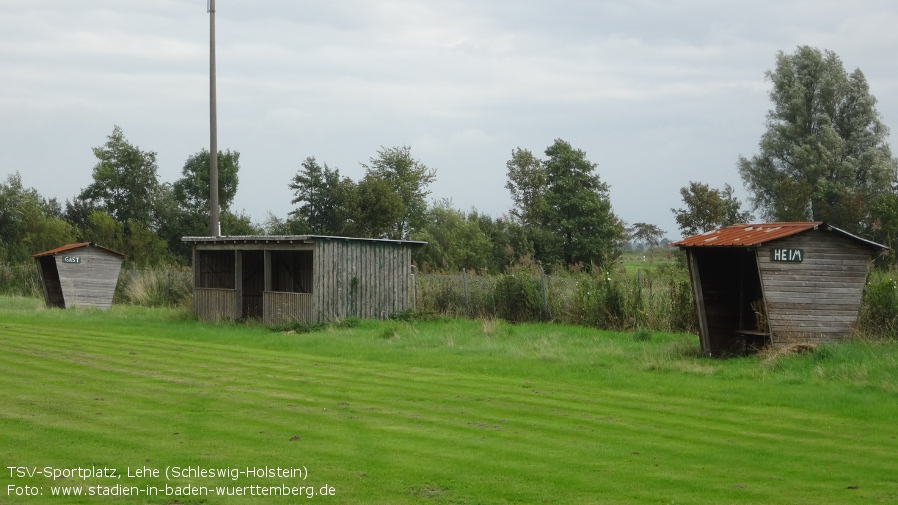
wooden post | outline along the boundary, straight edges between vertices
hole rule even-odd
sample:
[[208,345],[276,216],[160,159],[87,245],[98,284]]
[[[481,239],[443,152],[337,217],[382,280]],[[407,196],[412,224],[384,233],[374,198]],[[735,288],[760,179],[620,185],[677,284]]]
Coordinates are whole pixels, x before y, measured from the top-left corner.
[[417,290],[418,292],[417,281],[416,268],[413,264],[411,267],[411,274],[413,290],[412,297],[412,309],[417,311]]
[[272,291],[272,250],[265,250],[263,254],[264,286],[263,289],[266,293]]
[[694,252],[692,249],[686,251],[690,275],[692,283],[694,297],[699,325],[700,340],[702,347],[702,351],[710,355],[711,351],[709,329],[705,307],[698,262]]
[[464,298],[466,314],[470,316],[470,310],[468,296],[468,292],[467,277],[466,270],[464,267],[462,270],[463,285],[464,293]]
[[235,280],[236,301],[235,312],[236,318],[238,319],[244,316],[243,309],[243,255],[241,250],[237,249],[235,252],[235,272],[234,270]]
[[546,277],[544,268],[540,267],[541,273],[541,283],[543,299],[543,317],[548,319],[548,307],[547,292]]

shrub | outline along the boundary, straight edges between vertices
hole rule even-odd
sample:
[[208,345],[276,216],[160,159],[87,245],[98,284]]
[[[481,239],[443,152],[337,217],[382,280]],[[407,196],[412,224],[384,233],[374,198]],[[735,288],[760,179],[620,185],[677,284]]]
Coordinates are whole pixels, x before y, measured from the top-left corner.
[[888,276],[878,279],[871,279],[865,289],[859,319],[859,326],[864,333],[875,336],[894,338],[898,333],[898,283]]
[[34,262],[30,261],[24,263],[12,264],[0,264],[0,294],[4,295],[30,297],[42,297],[43,295],[38,272]]
[[495,285],[496,314],[501,318],[511,322],[541,321],[545,319],[541,282],[533,277],[530,273],[523,270],[501,275]]
[[123,270],[120,275],[117,293],[117,302],[154,307],[168,306],[169,307],[189,305],[189,301],[192,293],[192,277],[190,269],[166,268],[147,270]]

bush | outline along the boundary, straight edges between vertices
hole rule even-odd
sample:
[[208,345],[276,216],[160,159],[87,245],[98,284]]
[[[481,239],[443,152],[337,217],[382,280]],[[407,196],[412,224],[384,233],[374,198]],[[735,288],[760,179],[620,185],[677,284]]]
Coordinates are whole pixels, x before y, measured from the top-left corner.
[[878,279],[871,278],[865,289],[859,319],[859,327],[864,333],[874,336],[893,338],[898,334],[898,283],[889,276]]
[[188,306],[192,295],[192,275],[190,269],[172,268],[163,268],[150,270],[123,270],[120,275],[116,298],[116,302],[153,307],[167,307]]
[[0,294],[11,296],[34,297],[43,297],[39,274],[36,265],[32,260],[24,263],[12,264],[0,264]]
[[541,321],[546,319],[543,303],[542,287],[539,279],[535,279],[530,273],[523,270],[500,276],[495,286],[496,314],[501,318],[511,322]]

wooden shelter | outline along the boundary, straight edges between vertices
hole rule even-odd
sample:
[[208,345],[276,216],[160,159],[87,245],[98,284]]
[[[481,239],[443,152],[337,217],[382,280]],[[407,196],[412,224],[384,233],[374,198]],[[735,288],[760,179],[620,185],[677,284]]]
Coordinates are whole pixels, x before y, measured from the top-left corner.
[[769,344],[782,345],[799,340],[805,342],[833,342],[848,338],[855,325],[869,266],[874,256],[886,249],[881,245],[858,237],[822,222],[790,222],[786,223],[738,224],[689,238],[670,244],[686,251],[698,318],[701,346],[704,353],[714,355],[743,352]]
[[355,317],[370,319],[385,318],[395,312],[410,308],[413,294],[411,286],[412,273],[411,254],[413,248],[423,246],[425,242],[306,235],[291,236],[183,237],[183,241],[191,243],[193,248],[194,289],[193,304],[196,315],[207,320],[257,318],[268,324],[278,324],[293,320],[312,323]]
[[124,254],[88,242],[68,245],[33,255],[39,271],[42,288],[47,306],[62,308],[78,306],[108,309],[112,303]]

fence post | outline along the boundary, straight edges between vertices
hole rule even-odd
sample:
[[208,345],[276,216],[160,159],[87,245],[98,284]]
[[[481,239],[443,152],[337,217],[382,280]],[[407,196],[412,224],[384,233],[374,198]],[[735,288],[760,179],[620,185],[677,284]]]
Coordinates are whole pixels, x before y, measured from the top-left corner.
[[548,319],[548,309],[547,292],[546,277],[544,268],[540,266],[541,276],[541,281],[543,300],[543,310],[544,318]]
[[468,316],[470,316],[470,311],[468,295],[468,288],[467,279],[466,268],[463,268],[462,271],[464,298],[466,314]]
[[415,311],[417,310],[417,291],[418,291],[416,270],[416,266],[412,264],[411,269],[411,274],[413,287],[412,310]]

